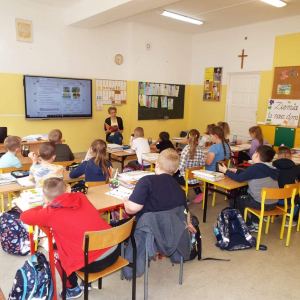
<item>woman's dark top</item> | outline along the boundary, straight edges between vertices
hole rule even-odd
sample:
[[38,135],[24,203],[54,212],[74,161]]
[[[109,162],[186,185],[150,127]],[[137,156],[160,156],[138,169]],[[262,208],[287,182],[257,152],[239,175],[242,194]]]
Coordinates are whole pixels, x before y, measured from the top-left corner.
[[[124,130],[122,118],[120,117],[116,117],[117,119],[118,126],[119,130]],[[106,123],[110,126],[111,126],[111,119],[110,117],[106,119],[105,122]],[[111,133],[107,133],[109,134],[106,134],[106,142],[107,140]],[[104,129],[106,132],[106,128],[104,123]]]

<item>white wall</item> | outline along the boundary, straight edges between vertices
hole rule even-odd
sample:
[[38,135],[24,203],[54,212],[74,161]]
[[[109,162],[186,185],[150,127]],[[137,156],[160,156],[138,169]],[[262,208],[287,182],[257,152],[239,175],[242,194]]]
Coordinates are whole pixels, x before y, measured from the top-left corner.
[[[120,21],[90,30],[65,26],[62,9],[42,4],[33,3],[25,0],[16,0],[12,1],[0,0],[0,73],[15,73],[41,75],[64,76],[117,79],[157,81],[189,84],[191,79],[192,36],[141,25],[136,23],[127,23]],[[33,21],[33,43],[16,42],[15,18]],[[120,52],[124,57],[124,64],[118,67],[114,62],[114,56]],[[151,43],[151,50],[146,50],[146,43]]]
[[[199,84],[203,85],[204,79],[204,68],[209,67],[223,67],[224,76],[223,77],[223,84],[227,84],[227,72],[242,72],[253,71],[272,70],[273,66],[273,60],[275,44],[275,37],[281,35],[299,32],[300,24],[300,16],[291,17],[280,19],[218,31],[203,34],[193,35],[192,79],[192,84]],[[245,49],[245,54],[249,56],[244,59],[244,69],[241,71],[241,59],[237,57],[242,53],[242,49]],[[246,36],[248,39],[244,40]]]

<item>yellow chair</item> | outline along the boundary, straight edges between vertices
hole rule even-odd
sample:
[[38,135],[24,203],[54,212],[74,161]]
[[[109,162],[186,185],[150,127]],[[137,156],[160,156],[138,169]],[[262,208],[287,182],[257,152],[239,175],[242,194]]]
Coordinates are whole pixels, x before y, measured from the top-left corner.
[[[102,277],[103,277],[121,269],[126,266],[133,268],[132,289],[132,299],[136,299],[136,245],[134,237],[135,222],[135,217],[134,217],[126,223],[117,227],[106,230],[101,231],[85,232],[83,243],[84,259],[85,264],[84,268],[84,272],[76,271],[76,274],[83,280],[85,284],[84,289],[84,300],[88,300],[88,283],[89,283],[98,279],[98,289],[102,289]],[[94,273],[88,273],[88,251],[94,251],[103,249],[117,245],[122,242],[129,237],[130,236],[133,248],[133,264],[123,258],[122,256],[119,256],[118,260],[111,266],[100,272]],[[66,274],[63,270],[63,292],[62,299],[66,300]]]
[[[283,237],[287,213],[287,199],[291,197],[291,203],[294,203],[294,199],[297,192],[297,188],[293,187],[287,187],[285,188],[274,189],[270,188],[263,188],[261,194],[261,200],[262,198],[261,206],[261,210],[259,210],[248,207],[245,208],[244,217],[246,223],[248,211],[249,212],[255,215],[259,218],[259,226],[256,250],[259,250],[263,221],[263,217],[267,217],[267,222],[265,232],[267,235],[268,233],[270,221],[270,216],[282,215],[283,217],[281,228],[280,239],[283,239]],[[285,202],[284,208],[275,207],[273,210],[267,211],[264,210],[265,199],[273,200],[284,199],[284,204]],[[286,246],[289,246],[290,236],[291,230],[290,230],[292,223],[292,218],[290,218],[289,229],[287,239]],[[293,214],[293,211],[290,212]]]
[[70,165],[75,162],[78,163],[80,163],[74,160],[72,161],[65,161],[57,162],[53,162],[53,164],[58,165],[62,165],[60,166],[66,167]]
[[[231,159],[226,160],[218,161],[217,162],[217,163],[221,163],[228,167],[229,168],[231,163]],[[212,206],[216,206],[215,205],[216,192],[213,192],[213,195]],[[225,200],[227,200],[227,196],[225,196]],[[216,186],[214,186],[214,189],[216,189]],[[204,205],[203,208],[204,210]]]
[[[26,164],[19,168],[12,167],[8,168],[4,168],[0,169],[0,174],[11,173],[12,171],[23,170],[29,170],[31,166],[31,164]],[[17,197],[19,196],[14,193],[15,192],[11,192],[6,195],[8,195],[9,209],[13,208],[12,207],[12,196]],[[5,194],[1,193],[1,211],[3,214],[4,210],[4,195]]]
[[202,187],[204,185],[202,184],[198,184],[194,186],[189,186],[188,184],[188,180],[190,179],[194,179],[194,173],[193,175],[192,171],[204,169],[204,166],[200,166],[202,167],[187,168],[185,171],[185,186],[183,185],[181,185],[181,188],[185,191],[186,195],[186,198],[188,198],[188,191],[189,189],[193,189],[198,187]]

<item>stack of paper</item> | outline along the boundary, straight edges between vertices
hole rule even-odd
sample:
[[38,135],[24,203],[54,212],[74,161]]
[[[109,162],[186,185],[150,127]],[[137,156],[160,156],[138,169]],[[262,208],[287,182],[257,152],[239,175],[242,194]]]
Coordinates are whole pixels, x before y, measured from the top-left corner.
[[143,177],[146,176],[151,175],[155,175],[155,173],[154,172],[146,171],[135,171],[131,172],[127,172],[119,174],[118,179],[126,183],[134,184]]
[[123,149],[122,145],[114,144],[107,144],[107,148],[109,151],[110,152],[118,152],[123,151]]
[[159,156],[159,153],[143,153],[145,154],[141,154],[143,155],[141,156],[143,160],[146,160],[152,162],[156,162]]
[[218,181],[224,179],[224,174],[222,173],[216,172],[205,170],[195,170],[197,171],[192,171],[195,177],[206,179],[210,181]]
[[24,142],[28,141],[29,142],[37,141],[41,140],[48,141],[48,134],[34,134],[36,135],[31,135],[23,137],[22,136],[22,141]]
[[6,173],[4,174],[0,174],[0,185],[11,184],[16,183],[16,178],[11,175],[12,174]]
[[292,148],[292,150],[291,148],[292,152],[296,153],[300,153],[300,148]]
[[43,196],[44,197],[42,188],[38,188],[34,189],[24,190],[20,195],[20,201],[22,201],[22,208],[30,208],[43,205],[44,204],[43,200]]
[[172,137],[173,140],[176,141],[186,140],[186,137]]

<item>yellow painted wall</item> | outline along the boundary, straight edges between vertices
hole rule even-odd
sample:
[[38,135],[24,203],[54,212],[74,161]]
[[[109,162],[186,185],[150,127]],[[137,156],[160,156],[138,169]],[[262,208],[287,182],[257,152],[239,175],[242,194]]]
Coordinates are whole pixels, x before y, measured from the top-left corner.
[[[89,147],[93,140],[98,138],[105,139],[105,133],[103,127],[104,120],[109,116],[107,110],[109,106],[105,104],[104,111],[96,111],[95,102],[95,86],[93,81],[93,119],[63,120],[26,121],[24,116],[18,117],[0,117],[0,126],[8,127],[8,134],[13,135],[24,136],[32,134],[47,133],[52,129],[57,128],[61,130],[67,143],[71,148],[73,152],[79,152],[86,151]],[[141,121],[137,121],[138,111],[138,103],[137,99],[138,91],[138,81],[127,81],[127,105],[118,106],[118,116],[122,117],[124,124],[124,143],[127,144],[129,138],[135,127],[140,126],[144,128],[146,137],[158,138],[159,131],[168,131],[171,136],[178,136],[181,130],[188,130],[188,120],[189,102],[191,87],[186,85],[185,106],[184,119],[160,121],[159,120]],[[23,74],[0,73],[0,97],[1,101],[0,110],[0,115],[25,115],[23,80]]]

